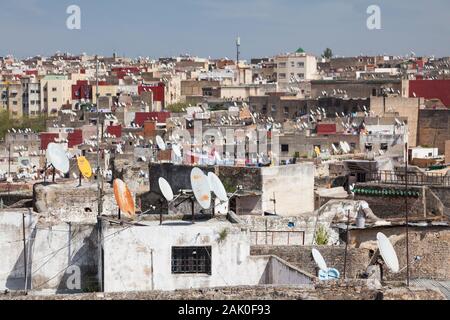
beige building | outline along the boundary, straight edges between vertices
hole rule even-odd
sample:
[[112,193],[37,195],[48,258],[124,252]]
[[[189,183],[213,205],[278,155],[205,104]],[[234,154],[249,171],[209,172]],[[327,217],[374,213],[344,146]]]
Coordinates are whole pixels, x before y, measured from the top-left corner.
[[45,112],[45,111],[50,115],[56,115],[57,113],[62,107],[64,105],[70,104],[72,100],[72,84],[74,84],[73,80],[64,75],[48,75],[41,79],[41,103],[42,111]]
[[1,94],[0,106],[1,110],[9,111],[12,117],[21,117],[23,114],[23,101],[22,97],[23,95],[22,84],[19,82],[11,82],[7,81],[0,84],[0,96]]
[[[118,91],[118,86],[114,85],[99,85],[98,90],[100,97],[113,97],[117,95]],[[95,84],[93,85],[92,86],[92,95],[93,103],[96,104],[97,102],[97,89]]]
[[286,90],[290,84],[298,82],[318,79],[317,65],[317,61],[315,56],[310,55],[306,54],[303,50],[299,49],[296,53],[282,55],[275,57],[277,81],[279,85],[279,90]]
[[417,98],[391,97],[370,97],[370,110],[377,116],[383,117],[384,116],[396,116],[408,118],[408,124],[409,136],[408,143],[410,147],[416,147],[418,140],[418,133],[419,111],[421,103],[421,99]]

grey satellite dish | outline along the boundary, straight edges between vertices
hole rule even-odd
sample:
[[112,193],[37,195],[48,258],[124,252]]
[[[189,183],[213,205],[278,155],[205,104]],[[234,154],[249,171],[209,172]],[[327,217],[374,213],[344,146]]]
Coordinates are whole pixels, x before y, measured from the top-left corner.
[[159,187],[163,195],[168,202],[172,201],[174,199],[174,195],[171,187],[169,183],[165,179],[161,177],[158,181]]
[[312,249],[312,252],[313,258],[320,270],[327,272],[328,270],[328,268],[325,261],[323,257],[319,251],[315,249]]
[[211,205],[211,194],[208,177],[198,168],[194,168],[191,172],[191,176],[190,177],[192,189],[195,197],[198,202],[203,209],[209,209]]
[[166,145],[163,139],[158,135],[157,137],[156,135],[156,141],[159,148],[160,149],[164,151],[165,149],[166,151]]
[[224,202],[228,201],[228,198],[227,193],[223,184],[216,174],[209,172],[208,175],[209,182],[211,189],[211,190],[220,200]]
[[381,255],[388,268],[394,273],[398,273],[399,271],[399,264],[398,257],[391,242],[389,240],[383,233],[378,233],[377,236],[378,245],[380,252]]
[[58,170],[64,174],[68,173],[69,171],[70,165],[69,160],[65,151],[61,145],[59,144],[54,143],[50,143],[47,148],[46,155],[47,159],[52,166],[57,170]]
[[174,144],[173,146],[172,144],[172,149],[175,154],[177,157],[181,157],[182,156],[181,151],[181,149],[179,145],[178,144]]

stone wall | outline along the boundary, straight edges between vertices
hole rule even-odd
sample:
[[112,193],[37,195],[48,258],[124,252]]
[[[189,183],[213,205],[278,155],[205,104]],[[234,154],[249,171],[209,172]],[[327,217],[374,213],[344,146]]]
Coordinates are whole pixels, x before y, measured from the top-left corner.
[[439,154],[444,154],[446,141],[450,140],[450,110],[420,110],[419,115],[419,136],[418,145],[425,146],[437,147],[439,150]]
[[[369,205],[375,215],[383,219],[404,217],[406,203],[404,197],[393,197],[368,195],[355,194],[355,200],[366,201]],[[420,193],[419,197],[408,197],[408,209],[411,216],[420,217],[425,217],[425,209],[426,211],[423,195],[423,187],[409,187],[409,189]],[[381,190],[385,189],[394,190],[405,190],[404,186],[366,184],[358,183],[356,188],[369,188],[373,190]]]
[[[314,288],[304,288],[296,286],[238,286],[215,288],[201,289],[179,290],[172,292],[155,291],[149,292],[103,293],[93,293],[69,295],[26,295],[0,295],[0,300],[203,300],[237,300],[241,301],[254,300],[444,300],[445,298],[440,292],[428,289],[420,288],[389,288],[389,287],[377,289],[369,285],[365,282],[330,282],[332,283],[318,285]],[[174,307],[173,315],[176,316],[179,309]],[[179,307],[184,307],[184,301]]]
[[[441,280],[450,280],[450,270],[449,266],[450,260],[450,232],[448,228],[444,227],[411,227],[409,236],[410,246],[410,256],[411,278],[417,279],[419,278]],[[393,274],[383,267],[386,280],[402,280],[406,279],[406,243],[405,228],[400,226],[398,227],[384,227],[360,230],[351,230],[350,235],[352,247],[361,248],[371,248],[376,250],[376,236],[378,232],[384,233],[391,241],[398,256],[400,265],[401,272],[397,274]]]
[[[345,247],[327,246],[316,247],[308,246],[251,246],[251,255],[266,255],[268,254],[277,256],[300,269],[312,274],[317,275],[318,270],[312,256],[312,249],[316,248],[320,251],[329,267],[336,268],[343,276],[344,264]],[[355,248],[351,248],[348,253],[347,262],[347,278],[353,279],[364,273],[369,265],[370,257],[370,251],[366,249]]]

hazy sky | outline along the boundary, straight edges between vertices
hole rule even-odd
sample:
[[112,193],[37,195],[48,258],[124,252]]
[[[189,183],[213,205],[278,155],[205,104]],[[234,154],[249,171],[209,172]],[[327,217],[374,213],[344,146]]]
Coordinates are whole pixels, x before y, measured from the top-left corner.
[[[417,54],[434,54],[438,56],[450,56],[450,0],[220,0],[128,0],[124,1],[106,0],[0,0],[0,55],[12,54],[23,57],[39,54],[46,55],[59,51],[66,52],[110,55],[113,51],[130,56],[169,56],[185,53],[207,57],[235,57],[235,39],[237,35],[241,36],[243,58],[270,56],[278,53],[295,51],[300,46],[310,53],[320,55],[326,47],[331,47],[336,55],[381,54],[385,53],[394,55],[407,54],[413,51]],[[381,6],[382,30],[370,30],[366,27],[367,7],[373,4]],[[70,30],[66,29],[67,7],[73,3],[81,7],[81,30]]]

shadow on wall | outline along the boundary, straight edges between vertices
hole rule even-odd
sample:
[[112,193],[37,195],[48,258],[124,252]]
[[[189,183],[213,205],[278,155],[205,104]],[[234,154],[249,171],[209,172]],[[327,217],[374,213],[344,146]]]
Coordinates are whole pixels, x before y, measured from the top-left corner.
[[[71,294],[87,292],[99,292],[98,265],[98,249],[97,242],[98,236],[97,229],[93,228],[89,236],[83,239],[83,245],[73,256],[69,245],[68,256],[68,262],[67,266],[63,271],[62,277],[56,290],[56,294]],[[69,243],[74,237],[70,232],[71,236]]]
[[[26,244],[26,249],[28,250],[23,249],[12,270],[9,276],[7,277],[6,286],[7,289],[12,291],[25,290],[31,290],[31,275],[30,275],[32,268],[31,269],[32,262],[30,253],[32,252],[37,231],[35,227],[29,237],[29,241]],[[25,253],[27,256],[27,268],[26,272],[27,276],[25,278]],[[15,276],[19,273],[22,276]]]

